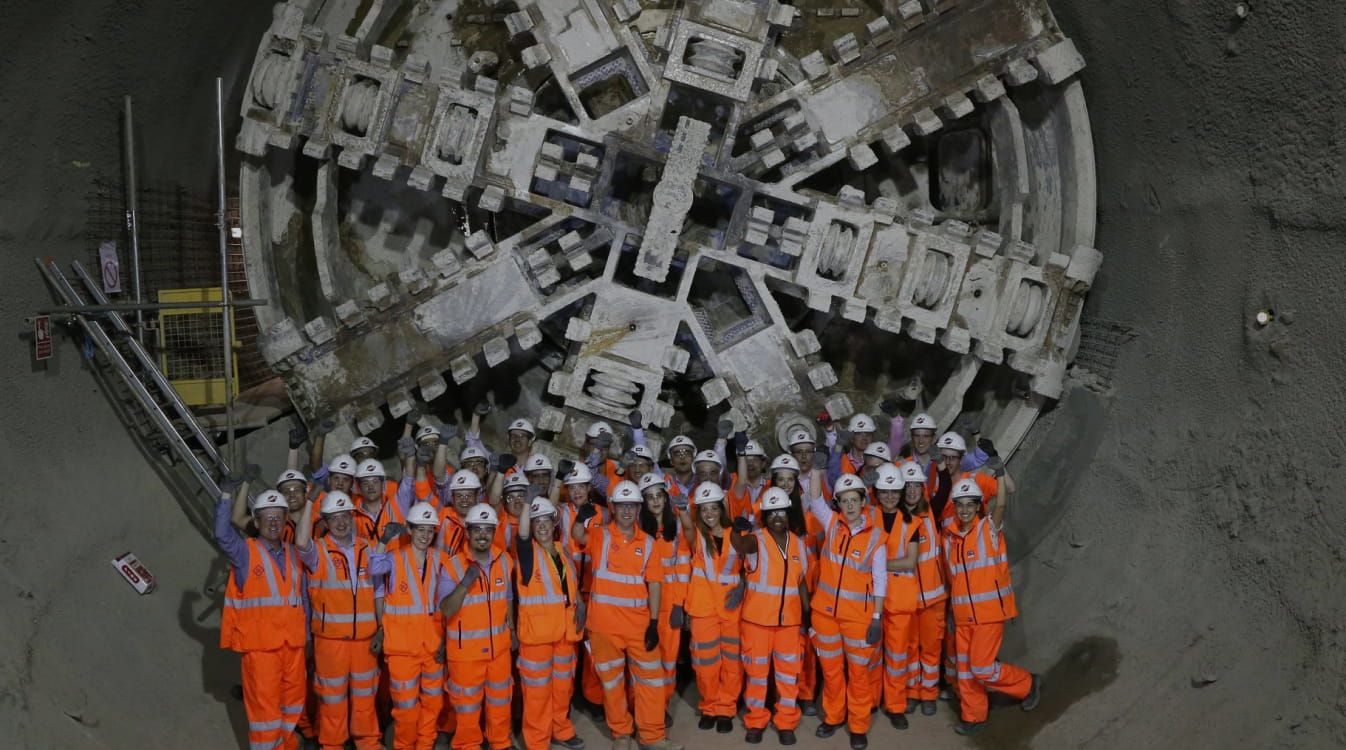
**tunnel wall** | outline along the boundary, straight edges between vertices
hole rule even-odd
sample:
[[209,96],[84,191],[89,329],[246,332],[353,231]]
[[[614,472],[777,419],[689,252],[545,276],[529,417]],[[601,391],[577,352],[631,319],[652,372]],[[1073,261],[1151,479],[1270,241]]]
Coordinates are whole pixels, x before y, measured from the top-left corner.
[[[1079,747],[1325,747],[1346,745],[1340,631],[1346,594],[1342,568],[1346,523],[1335,506],[1343,494],[1343,339],[1338,326],[1343,287],[1342,40],[1346,21],[1336,2],[1256,2],[1247,21],[1235,23],[1232,2],[1055,2],[1058,18],[1089,61],[1084,77],[1099,162],[1099,245],[1106,258],[1088,313],[1134,330],[1104,393],[1078,389],[1050,414],[1013,466],[1023,488],[1010,513],[1022,617],[1007,629],[1005,655],[1049,675],[1043,711],[996,713],[1002,746]],[[0,251],[10,270],[1,278],[0,307],[12,333],[1,399],[0,472],[8,484],[0,511],[0,560],[7,603],[0,611],[0,722],[20,748],[230,747],[241,706],[228,697],[237,661],[218,653],[208,587],[223,571],[154,457],[139,452],[81,360],[76,342],[59,336],[56,358],[44,368],[32,365],[21,319],[50,300],[30,265],[32,256],[82,257],[85,197],[93,177],[117,173],[120,94],[135,96],[144,179],[165,178],[205,192],[212,185],[213,76],[236,95],[270,11],[267,2],[7,2],[0,58]],[[160,577],[160,591],[140,598],[113,572],[108,560],[129,548]],[[1278,321],[1263,330],[1249,324],[1255,310],[1274,308]]]

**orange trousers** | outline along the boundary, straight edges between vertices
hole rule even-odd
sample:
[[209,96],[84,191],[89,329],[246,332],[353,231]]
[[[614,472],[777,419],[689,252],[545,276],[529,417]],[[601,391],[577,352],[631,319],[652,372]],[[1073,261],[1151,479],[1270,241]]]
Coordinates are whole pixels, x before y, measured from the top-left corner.
[[831,616],[816,612],[813,615],[813,637],[823,677],[821,717],[828,724],[847,724],[849,732],[860,734],[867,733],[875,700],[872,690],[872,668],[876,663],[876,647],[866,644],[865,637],[869,622],[839,621]]
[[746,675],[744,701],[748,709],[744,721],[745,729],[765,729],[772,716],[766,705],[768,678],[774,668],[777,697],[774,725],[778,730],[795,730],[800,722],[800,711],[797,704],[797,695],[802,652],[798,626],[763,626],[744,621],[741,625],[743,648],[743,664]]
[[[613,738],[628,737],[635,731],[640,744],[647,745],[664,740],[665,678],[659,651],[645,649],[643,633],[623,635],[590,633],[591,656],[602,684],[606,722]],[[634,705],[634,720],[628,706],[626,673],[628,669]]]
[[1020,667],[998,661],[997,657],[1002,642],[1004,622],[976,625],[960,625],[955,628],[958,692],[962,719],[967,722],[981,722],[986,720],[988,713],[987,690],[994,690],[1020,700],[1027,696],[1031,687],[1031,674]]
[[511,735],[512,665],[511,652],[504,651],[489,659],[468,661],[450,660],[447,665],[449,678],[448,689],[449,700],[457,716],[452,746],[456,750],[479,750],[484,737],[492,750],[505,750],[512,747]]
[[798,701],[813,701],[816,695],[818,672],[817,656],[807,633],[801,633],[800,640],[800,647],[803,655],[798,694]]
[[691,616],[691,659],[700,696],[699,711],[703,716],[734,717],[737,713],[737,701],[742,688],[743,668],[741,660],[739,631],[740,627],[739,612],[736,610],[703,617]]
[[249,726],[249,747],[273,747],[291,750],[299,746],[299,739],[294,730],[304,710],[305,691],[305,656],[303,647],[282,648],[276,650],[243,652],[241,661],[244,704]]
[[938,688],[941,653],[945,634],[945,600],[917,610],[909,641],[908,652],[911,665],[908,677],[908,697],[913,700],[932,701],[938,697]]
[[383,746],[375,709],[375,696],[379,674],[378,657],[370,651],[370,640],[342,640],[314,636],[315,667],[314,686],[320,703],[318,708],[319,742],[323,750],[341,750],[349,739],[354,738],[357,750],[378,750]]
[[386,660],[392,705],[391,714],[395,724],[394,737],[394,750],[432,750],[437,738],[437,726],[439,714],[442,707],[445,666],[435,661],[433,652],[416,655],[387,655]]
[[671,609],[667,612],[661,612],[658,622],[659,643],[658,648],[661,659],[661,664],[666,682],[665,697],[665,711],[676,690],[676,675],[678,651],[681,643],[682,630],[672,628],[669,624]]
[[875,672],[882,675],[883,708],[890,713],[904,713],[912,690],[912,681],[920,668],[913,649],[913,634],[917,616],[915,612],[897,613],[885,612],[883,616],[883,638],[882,669]]
[[542,644],[520,644],[517,663],[522,691],[522,736],[526,750],[546,750],[553,739],[566,741],[577,735],[569,716],[569,705],[573,691],[576,660],[576,643],[567,641]]

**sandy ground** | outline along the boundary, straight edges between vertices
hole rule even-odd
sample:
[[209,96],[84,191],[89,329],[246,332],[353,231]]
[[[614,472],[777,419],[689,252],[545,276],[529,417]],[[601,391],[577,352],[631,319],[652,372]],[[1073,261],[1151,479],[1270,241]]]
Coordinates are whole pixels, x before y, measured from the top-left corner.
[[[1043,708],[1032,715],[997,709],[980,747],[1193,747],[1306,748],[1346,746],[1346,660],[1338,642],[1346,608],[1346,523],[1333,505],[1346,494],[1342,460],[1346,340],[1339,331],[1343,262],[1343,14],[1331,0],[1254,2],[1248,20],[1235,23],[1232,2],[1151,0],[1117,3],[1058,0],[1053,7],[1091,65],[1083,75],[1099,154],[1099,245],[1107,255],[1089,313],[1134,328],[1107,394],[1076,390],[1040,425],[1013,466],[1024,488],[1010,515],[1022,616],[1007,632],[1004,656],[1047,674]],[[0,402],[0,473],[8,484],[0,511],[0,654],[0,720],[6,746],[24,748],[239,748],[236,658],[218,653],[213,585],[223,569],[193,522],[204,506],[173,492],[160,462],[134,447],[68,338],[45,368],[32,366],[21,318],[50,300],[29,264],[35,255],[75,258],[83,252],[83,200],[93,176],[117,171],[120,95],[136,96],[145,173],[209,189],[213,76],[234,90],[268,21],[268,2],[212,3],[14,0],[5,4],[0,74],[0,254],[11,270],[0,278],[0,312],[12,328]],[[947,710],[900,736],[878,721],[874,746],[961,747]],[[130,548],[159,576],[159,592],[138,598],[112,570],[109,559]],[[696,732],[680,702],[673,737],[708,749],[741,744],[741,736]],[[1277,323],[1259,330],[1249,320],[1263,306],[1276,309]],[[279,457],[277,433],[251,447],[258,456]],[[800,747],[845,745],[815,741],[806,719]]]

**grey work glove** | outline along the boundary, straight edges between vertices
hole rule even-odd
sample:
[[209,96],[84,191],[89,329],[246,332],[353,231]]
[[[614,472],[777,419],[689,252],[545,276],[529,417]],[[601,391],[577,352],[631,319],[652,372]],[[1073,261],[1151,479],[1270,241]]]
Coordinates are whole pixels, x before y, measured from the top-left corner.
[[409,459],[416,455],[417,451],[416,443],[412,437],[401,437],[397,443],[397,448],[399,456],[404,459]]
[[727,440],[732,433],[734,428],[734,425],[732,421],[728,419],[721,419],[717,424],[717,430],[718,438]]
[[446,444],[459,433],[456,425],[450,424],[443,424],[439,426],[438,431],[441,443]]
[[674,605],[670,612],[669,623],[669,627],[674,630],[681,630],[684,626],[686,619],[685,610],[682,605]]
[[636,410],[632,410],[628,415],[628,424],[633,429],[643,429],[643,416],[640,410]]
[[433,462],[435,455],[435,447],[427,444],[418,447],[416,451],[417,462],[422,465],[428,465]]
[[331,419],[324,419],[318,423],[313,430],[313,434],[318,437],[324,437],[335,429],[335,422]]
[[406,530],[403,524],[395,522],[389,522],[385,527],[383,532],[380,536],[380,542],[386,545],[394,539],[402,535]]
[[242,476],[243,481],[250,483],[257,482],[261,477],[261,466],[251,463],[245,466]]
[[879,644],[882,638],[882,631],[881,620],[878,618],[873,618],[866,632],[865,641],[867,645],[874,646]]
[[725,604],[727,610],[732,611],[736,610],[741,603],[744,592],[744,584],[741,582],[728,591]]
[[985,465],[997,479],[1001,477],[1005,474],[1005,466],[1002,458],[997,455],[992,455],[988,457]]
[[302,446],[308,440],[308,429],[301,424],[291,429],[288,435],[288,444],[290,449],[296,449]]

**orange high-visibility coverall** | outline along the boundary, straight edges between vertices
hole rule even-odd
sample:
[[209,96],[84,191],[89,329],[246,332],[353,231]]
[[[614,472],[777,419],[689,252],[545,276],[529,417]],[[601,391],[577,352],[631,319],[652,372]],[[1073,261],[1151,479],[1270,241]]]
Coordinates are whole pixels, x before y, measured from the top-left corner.
[[1031,688],[1031,674],[1022,668],[998,661],[1004,622],[1018,615],[1003,535],[989,518],[980,515],[966,532],[959,531],[956,520],[951,530],[943,535],[944,559],[950,594],[949,600],[954,628],[957,686],[962,720],[971,723],[986,721],[988,712],[987,690],[995,690],[1018,700],[1026,697]]
[[394,746],[397,750],[431,750],[437,738],[437,723],[442,704],[445,667],[438,660],[443,642],[444,624],[435,600],[439,575],[446,559],[442,552],[432,547],[426,553],[424,563],[417,564],[412,546],[405,545],[390,554],[392,558],[386,591],[383,619],[385,637],[383,650],[390,681],[393,719],[395,723]]
[[746,684],[744,701],[748,709],[744,724],[747,729],[764,729],[772,716],[766,704],[769,674],[774,670],[778,698],[774,722],[776,729],[793,731],[798,725],[800,716],[797,700],[799,674],[804,648],[799,633],[802,622],[802,602],[798,591],[804,586],[809,562],[802,539],[787,531],[784,545],[779,545],[769,530],[760,529],[753,533],[757,540],[757,552],[747,558],[745,566],[746,590],[744,596],[741,627]]
[[717,552],[698,531],[686,535],[692,547],[690,580],[688,588],[686,607],[691,626],[691,658],[700,697],[698,708],[702,715],[731,718],[736,715],[738,698],[742,688],[742,668],[740,642],[740,610],[726,608],[726,599],[730,591],[740,583],[741,562],[727,536],[720,538],[720,548]]
[[658,622],[661,663],[665,678],[666,708],[675,691],[677,658],[681,640],[682,631],[671,626],[670,621],[673,606],[685,606],[690,576],[690,552],[680,526],[675,524],[672,540],[665,539],[663,528],[655,537],[656,552],[663,566],[664,576],[662,581]]
[[229,574],[221,623],[221,647],[241,653],[244,705],[249,725],[249,743],[251,747],[298,748],[296,725],[304,709],[305,695],[305,646],[307,635],[304,617],[302,586],[304,581],[295,549],[285,542],[284,566],[279,568],[262,540],[247,539],[249,573],[241,590],[234,574]]
[[853,532],[839,514],[831,512],[822,500],[815,500],[812,506],[815,515],[822,509],[829,519],[819,562],[819,580],[812,601],[812,620],[815,646],[823,674],[822,717],[827,724],[847,723],[850,733],[867,734],[874,702],[871,670],[877,666],[876,648],[865,641],[872,620],[877,597],[872,576],[872,560],[886,539],[882,529],[873,525],[867,515],[861,515],[861,528]]
[[[467,541],[466,529],[451,502],[446,502],[439,511],[440,521],[437,544],[442,554],[450,558],[458,555],[465,548]],[[452,734],[456,731],[457,715],[450,701],[444,700],[441,707],[437,729],[443,733]]]
[[[652,538],[637,528],[629,540],[614,526],[590,527],[586,554],[592,561],[592,588],[587,618],[592,656],[598,676],[602,683],[606,722],[613,738],[628,737],[635,731],[642,746],[664,740],[665,679],[658,649],[645,649],[644,635],[651,618],[648,600],[648,584],[662,582],[664,572]],[[634,723],[626,700],[629,686],[635,705]],[[631,684],[627,685],[623,675],[626,669],[630,670]]]
[[318,698],[319,742],[326,749],[339,749],[353,736],[358,750],[375,750],[382,745],[375,708],[375,693],[379,675],[378,657],[371,651],[371,640],[377,628],[375,605],[376,584],[371,569],[371,551],[367,540],[355,536],[354,543],[355,571],[350,570],[346,555],[329,535],[315,542],[317,557],[316,569],[310,571],[309,586],[315,668],[314,685]]
[[916,575],[918,586],[917,607],[908,645],[908,699],[933,702],[938,696],[939,665],[946,625],[946,603],[948,595],[945,583],[940,534],[931,512],[927,511],[913,515],[919,523],[918,532],[919,554]]
[[[580,578],[580,597],[587,602],[592,586],[591,561],[585,551],[569,534],[576,517],[577,509],[573,504],[565,503],[559,507],[559,525],[565,544]],[[590,703],[599,705],[603,704],[603,690],[594,666],[594,659],[589,654],[583,654],[580,676],[580,687],[583,697]],[[597,515],[585,522],[585,528],[592,528],[608,524],[610,517],[610,512],[605,506],[597,506]]]
[[[913,569],[908,571],[889,571],[883,609],[883,642],[881,691],[884,709],[890,713],[905,713],[911,670],[920,668],[911,650],[920,590],[917,571]],[[921,522],[919,517],[913,516],[908,522],[899,514],[893,520],[893,525],[886,538],[886,557],[888,561],[906,558],[911,543],[920,544]]]
[[519,650],[517,663],[522,687],[523,721],[522,733],[526,750],[545,750],[553,740],[568,740],[577,734],[569,717],[569,704],[573,691],[577,644],[583,636],[574,623],[579,599],[577,572],[572,561],[558,543],[545,547],[530,538],[519,550],[520,559],[516,569]]
[[[512,562],[502,549],[492,546],[490,563],[472,583],[458,612],[445,622],[445,645],[449,678],[448,691],[450,704],[457,716],[457,724],[452,743],[454,750],[479,750],[484,738],[493,750],[504,750],[511,747],[512,660],[508,614],[512,596]],[[450,559],[445,572],[454,588],[462,581],[470,565],[480,567],[465,548]]]

